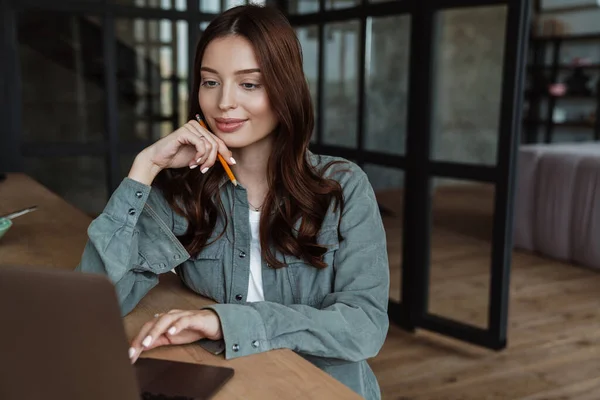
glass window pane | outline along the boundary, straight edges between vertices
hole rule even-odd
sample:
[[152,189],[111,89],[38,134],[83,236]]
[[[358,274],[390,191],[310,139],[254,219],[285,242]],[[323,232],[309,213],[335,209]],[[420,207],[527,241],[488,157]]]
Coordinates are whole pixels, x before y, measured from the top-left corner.
[[246,4],[246,1],[244,0],[226,0],[225,3],[226,10],[237,6]]
[[304,14],[315,13],[319,11],[319,0],[288,0],[288,10],[289,14]]
[[179,78],[183,79],[187,79],[189,66],[188,47],[188,25],[187,21],[178,21],[176,27],[177,25],[177,47],[176,45],[177,53],[177,74]]
[[103,29],[101,21],[83,16],[72,16],[65,13],[45,12],[21,12],[18,19],[19,60],[21,79],[23,120],[22,118],[23,142],[85,142],[100,141],[104,140],[105,122],[104,112],[106,99],[103,48],[102,43]]
[[428,312],[486,329],[488,328],[488,306],[490,275],[492,228],[493,224],[495,185],[475,183],[463,180],[440,178],[431,178],[431,232],[429,289]]
[[326,0],[325,3],[325,9],[340,9],[352,7],[356,6],[360,4],[360,0]]
[[209,13],[219,13],[221,10],[221,0],[199,0],[199,11]]
[[160,50],[160,73],[163,78],[168,78],[173,73],[172,64],[173,59],[172,58],[172,50],[170,46],[161,46]]
[[[410,16],[403,15],[378,18],[371,18],[367,19],[366,56],[366,84],[365,93],[366,97],[364,114],[365,128],[365,149],[373,151],[377,151],[395,154],[404,154],[407,122],[408,86],[410,47]],[[394,40],[389,39],[394,36]]]
[[179,87],[178,99],[179,103],[178,107],[179,113],[179,121],[177,127],[181,126],[188,122],[188,110],[189,92],[188,87],[187,80],[180,80]]
[[[172,132],[174,124],[178,124],[183,116],[187,116],[187,104],[188,52],[187,21],[169,21],[168,26],[163,24],[164,21],[146,20],[118,19],[116,24],[119,71],[117,85],[120,91],[125,91],[127,95],[120,95],[118,100],[119,114],[119,132],[121,140],[127,142],[139,140],[157,140],[164,132],[163,121],[167,120]],[[168,27],[170,40],[159,45],[152,38],[147,36],[153,26],[160,27],[162,40],[167,37],[166,32]],[[144,29],[129,29],[134,26],[144,25]],[[135,46],[125,45],[135,41]],[[142,120],[149,124],[139,124]],[[174,93],[173,88],[177,88],[178,92]],[[136,40],[132,38],[135,31]]]
[[152,8],[158,8],[162,9],[167,10],[175,9],[179,11],[185,11],[187,5],[185,0],[108,0],[111,2],[118,5],[135,6],[139,7]]
[[172,87],[171,82],[163,81],[161,84],[161,111],[160,115],[164,115],[165,116],[169,115],[173,112],[172,101]]
[[[309,87],[314,109],[315,129],[316,131],[316,125],[318,109],[318,48],[319,44],[318,37],[318,27],[316,26],[300,27],[295,30],[302,48],[303,56],[303,68]],[[314,132],[311,138],[311,142],[316,142],[316,135]]]
[[365,164],[363,168],[374,190],[386,232],[387,242],[388,257],[390,268],[390,299],[401,302],[401,275],[402,253],[402,243],[404,195],[404,170],[380,166],[372,164]]
[[147,21],[147,40],[152,41],[158,41],[158,36],[159,30],[158,25],[158,21],[154,20],[151,20]]
[[168,42],[172,41],[172,25],[171,21],[162,19],[164,20],[160,20],[160,41],[163,42]]
[[107,193],[106,163],[103,157],[80,156],[78,157],[26,158],[24,172],[76,207],[89,214],[97,216],[104,208],[108,199]]
[[355,148],[357,139],[358,86],[359,38],[359,21],[351,21],[325,25],[325,46],[324,113],[324,127],[323,138],[325,144]]
[[441,161],[494,165],[496,161],[500,114],[506,16],[507,12],[506,5],[500,6],[468,8],[441,11],[437,15],[437,47],[435,56],[432,131],[432,158]]

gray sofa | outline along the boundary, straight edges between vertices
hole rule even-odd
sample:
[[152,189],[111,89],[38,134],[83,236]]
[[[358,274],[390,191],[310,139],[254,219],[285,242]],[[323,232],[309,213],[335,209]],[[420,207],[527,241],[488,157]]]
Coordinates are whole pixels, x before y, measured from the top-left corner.
[[552,258],[600,269],[600,142],[586,142],[582,143],[524,145],[520,147],[518,163],[514,229],[514,243],[516,248],[537,252]]

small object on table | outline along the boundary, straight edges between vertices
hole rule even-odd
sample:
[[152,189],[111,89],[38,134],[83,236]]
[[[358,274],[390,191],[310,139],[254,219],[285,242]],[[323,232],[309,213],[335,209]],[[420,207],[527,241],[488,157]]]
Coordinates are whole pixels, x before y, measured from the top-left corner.
[[6,233],[13,225],[12,219],[16,218],[20,216],[24,215],[37,209],[37,206],[33,206],[14,212],[8,214],[0,217],[0,238],[2,238]]
[[4,218],[0,218],[0,239],[3,237],[13,224],[13,223],[10,219]]
[[33,206],[2,216],[0,216],[0,218],[2,218],[10,220],[36,210],[38,206]]

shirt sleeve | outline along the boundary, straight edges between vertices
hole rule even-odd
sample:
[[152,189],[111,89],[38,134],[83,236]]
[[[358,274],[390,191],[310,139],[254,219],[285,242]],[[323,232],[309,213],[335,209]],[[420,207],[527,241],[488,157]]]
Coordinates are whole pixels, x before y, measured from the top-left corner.
[[112,195],[103,211],[88,227],[88,239],[80,262],[75,271],[104,274],[113,282],[123,315],[128,314],[138,303],[158,282],[158,274],[167,272],[189,258],[189,254],[173,234],[173,212],[157,189],[126,177]]
[[383,345],[389,326],[387,311],[389,291],[389,270],[385,232],[373,190],[365,174],[359,170],[355,179],[344,187],[345,208],[341,218],[341,232],[345,240],[341,241],[334,259],[335,277],[333,291],[326,296],[320,309],[298,304],[286,305],[270,302],[261,302],[242,304],[218,304],[205,307],[217,313],[220,319],[225,347],[225,357],[229,359],[279,348],[286,348],[308,355],[350,361],[358,361],[374,357]]

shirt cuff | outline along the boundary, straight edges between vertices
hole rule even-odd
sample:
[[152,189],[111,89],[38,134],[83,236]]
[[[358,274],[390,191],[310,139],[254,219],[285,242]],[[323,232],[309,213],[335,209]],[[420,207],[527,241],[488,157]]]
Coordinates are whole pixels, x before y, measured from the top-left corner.
[[266,337],[266,332],[263,320],[259,312],[247,305],[229,304],[215,304],[202,308],[212,310],[219,316],[223,338],[225,345],[225,359],[231,359],[263,352],[271,350],[270,346]]
[[113,193],[106,206],[103,212],[117,221],[123,222],[127,225],[131,226],[135,226],[150,193],[151,187],[134,180],[126,177]]

